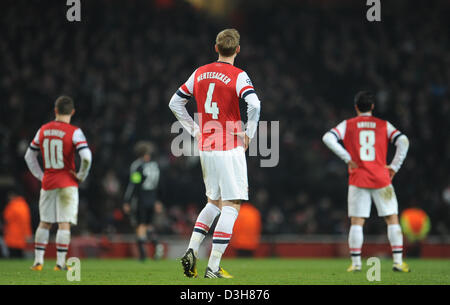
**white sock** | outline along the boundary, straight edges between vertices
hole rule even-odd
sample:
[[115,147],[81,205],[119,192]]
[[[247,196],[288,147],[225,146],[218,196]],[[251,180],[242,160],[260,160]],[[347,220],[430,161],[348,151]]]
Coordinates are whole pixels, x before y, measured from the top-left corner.
[[35,233],[35,259],[34,264],[44,264],[44,256],[46,247],[48,243],[49,237],[49,230],[47,229],[42,228],[38,227]]
[[209,259],[208,266],[215,273],[219,268],[221,258],[227,247],[232,235],[234,224],[238,215],[238,211],[234,207],[228,206],[224,206],[222,209],[221,216],[220,216],[213,235],[213,242],[211,254]]
[[348,240],[350,251],[352,263],[352,265],[357,266],[361,266],[361,249],[363,242],[363,227],[359,225],[351,225],[349,233],[349,237]]
[[402,264],[403,239],[401,228],[399,224],[394,224],[392,225],[388,225],[387,231],[388,235],[388,237],[392,250],[393,256],[393,260],[394,264]]
[[66,257],[68,249],[70,242],[71,234],[69,230],[63,230],[59,229],[57,232],[56,237],[57,258],[57,260],[56,264],[62,267],[65,266],[66,262]]
[[192,248],[194,252],[195,256],[198,256],[198,250],[201,244],[209,230],[215,219],[221,212],[219,208],[215,205],[211,203],[207,203],[198,216],[193,230],[188,248]]

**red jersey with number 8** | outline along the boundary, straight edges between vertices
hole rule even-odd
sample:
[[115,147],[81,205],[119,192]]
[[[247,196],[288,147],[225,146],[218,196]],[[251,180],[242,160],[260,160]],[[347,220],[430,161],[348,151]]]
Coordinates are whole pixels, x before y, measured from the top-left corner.
[[43,160],[44,172],[42,183],[42,189],[48,190],[73,186],[78,186],[78,182],[72,172],[75,172],[75,151],[87,147],[87,142],[85,136],[79,128],[70,124],[58,121],[54,121],[46,124],[41,127],[30,145],[32,149],[41,151]]
[[191,76],[186,83],[179,88],[179,92],[185,97],[194,96],[197,102],[197,110],[199,114],[199,123],[201,130],[201,140],[199,143],[199,150],[217,150],[221,151],[233,149],[238,146],[244,146],[241,138],[234,135],[232,133],[242,132],[242,125],[239,107],[239,100],[249,94],[254,92],[253,86],[246,72],[228,63],[222,62],[215,62],[198,68]]
[[395,135],[400,135],[400,132],[387,121],[368,115],[361,115],[354,118],[344,121],[336,127],[331,130],[339,139],[343,141],[344,146],[349,153],[353,161],[357,163],[358,167],[349,173],[349,184],[363,188],[382,188],[392,184],[387,167],[387,153],[389,141],[392,141]]

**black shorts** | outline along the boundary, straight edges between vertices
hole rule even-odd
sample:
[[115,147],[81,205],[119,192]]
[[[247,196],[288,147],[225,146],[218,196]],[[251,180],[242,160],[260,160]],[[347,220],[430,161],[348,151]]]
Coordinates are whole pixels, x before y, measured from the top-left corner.
[[135,204],[135,208],[132,210],[134,210],[132,214],[133,215],[132,219],[134,224],[136,225],[140,225],[144,224],[147,225],[152,223],[154,214],[155,206],[155,202],[153,201],[148,202],[150,201],[143,202],[138,200]]

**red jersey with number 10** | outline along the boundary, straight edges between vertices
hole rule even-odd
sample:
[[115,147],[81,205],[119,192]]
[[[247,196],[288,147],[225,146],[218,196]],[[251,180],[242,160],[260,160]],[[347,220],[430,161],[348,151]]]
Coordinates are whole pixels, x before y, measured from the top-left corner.
[[220,62],[215,62],[198,68],[191,76],[186,83],[178,89],[186,97],[194,96],[197,102],[197,110],[199,114],[199,120],[201,131],[201,140],[199,144],[199,150],[217,150],[221,151],[233,149],[238,146],[243,146],[241,138],[231,134],[242,131],[242,125],[239,107],[239,100],[249,94],[254,92],[253,86],[246,72],[228,63]]
[[78,182],[71,171],[75,172],[75,151],[87,147],[87,142],[81,130],[77,127],[70,124],[58,121],[53,121],[46,124],[41,127],[30,145],[31,149],[40,150],[42,154],[44,169],[44,174],[42,182],[42,189],[48,190],[73,186],[78,186]]
[[361,115],[345,121],[344,121],[336,127],[331,130],[339,139],[343,141],[344,146],[351,156],[351,159],[357,163],[358,167],[349,173],[349,184],[363,188],[382,188],[392,184],[387,167],[387,157],[388,143],[393,140],[395,135],[400,135],[400,132],[387,121],[368,115]]

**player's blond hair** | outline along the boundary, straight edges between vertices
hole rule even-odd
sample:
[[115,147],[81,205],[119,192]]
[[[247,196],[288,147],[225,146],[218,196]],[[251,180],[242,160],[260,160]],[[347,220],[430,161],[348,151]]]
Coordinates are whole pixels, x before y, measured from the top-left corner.
[[154,153],[154,148],[153,143],[152,143],[148,141],[140,141],[135,145],[134,150],[135,152],[138,157],[142,157],[147,154],[150,155],[153,153]]
[[235,29],[226,29],[220,32],[219,32],[216,38],[216,43],[218,50],[219,54],[226,57],[230,57],[234,55],[235,54],[240,42],[240,36],[239,32]]

